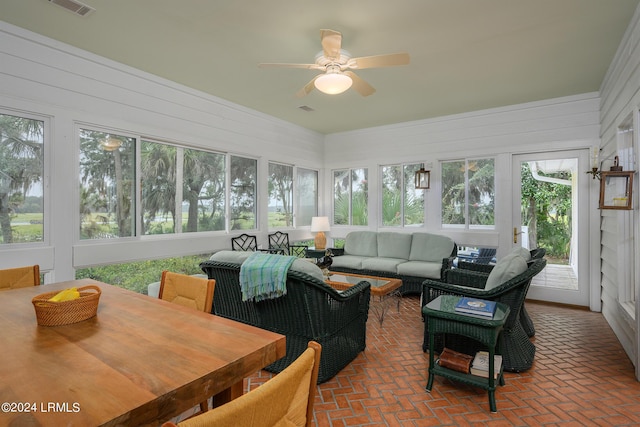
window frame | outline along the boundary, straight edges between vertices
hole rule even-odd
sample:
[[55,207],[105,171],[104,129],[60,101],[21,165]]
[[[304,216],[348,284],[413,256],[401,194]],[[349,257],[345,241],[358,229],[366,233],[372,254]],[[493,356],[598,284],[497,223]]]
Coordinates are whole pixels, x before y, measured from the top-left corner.
[[[379,203],[379,227],[400,228],[415,228],[424,227],[425,223],[426,207],[425,189],[415,189],[415,172],[423,166],[425,162],[407,162],[405,163],[397,163],[382,165],[379,168],[379,184],[380,188]],[[400,183],[400,187],[399,191],[401,196],[399,210],[397,214],[399,221],[399,225],[389,224],[385,224],[384,210],[385,196],[385,168],[393,168],[399,166]],[[422,222],[413,224],[407,224],[407,194],[410,189],[416,192],[421,192],[422,205],[421,214]],[[411,174],[411,180],[407,175],[407,170],[415,169]]]
[[8,108],[0,108],[0,115],[12,116],[24,119],[42,122],[42,166],[40,178],[42,182],[42,240],[29,242],[15,243],[4,243],[0,244],[0,252],[5,251],[20,250],[34,248],[44,248],[50,245],[52,224],[51,213],[50,180],[51,160],[50,148],[52,127],[51,126],[51,117],[21,110],[16,110]]
[[[492,231],[497,229],[495,214],[496,215],[495,207],[496,191],[496,173],[495,168],[496,164],[496,160],[495,156],[490,156],[486,157],[474,157],[457,159],[445,160],[440,161],[440,174],[441,180],[444,181],[444,163],[464,162],[464,204],[463,209],[464,223],[450,224],[444,223],[444,217],[443,213],[445,196],[444,191],[446,190],[443,182],[440,188],[440,226],[442,229],[471,231],[484,230],[488,230]],[[492,210],[493,218],[493,224],[489,225],[475,224],[470,224],[470,195],[469,178],[470,162],[487,161],[490,160],[493,164],[493,172],[492,197],[494,202]]]
[[[331,219],[332,225],[361,227],[367,227],[369,224],[369,191],[368,187],[369,171],[367,167],[355,167],[353,168],[342,168],[332,170],[332,208]],[[347,223],[345,224],[336,222],[336,181],[337,183],[336,173],[348,173],[348,181],[347,192],[349,196],[348,201],[348,206]],[[364,175],[362,181],[367,187],[364,192],[364,202],[365,210],[363,214],[366,220],[364,224],[354,224],[353,207],[354,200],[353,187],[354,185],[353,176],[358,173],[355,171],[363,171]]]

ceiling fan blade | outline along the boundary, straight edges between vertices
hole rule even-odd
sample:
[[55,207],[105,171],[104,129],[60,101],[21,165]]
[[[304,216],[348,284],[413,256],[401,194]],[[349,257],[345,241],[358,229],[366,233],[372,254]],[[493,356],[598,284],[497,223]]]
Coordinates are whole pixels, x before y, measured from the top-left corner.
[[305,64],[285,63],[260,63],[259,66],[261,68],[293,68],[314,69],[322,69],[316,64]]
[[322,29],[321,32],[321,43],[323,48],[323,52],[325,57],[332,60],[336,60],[340,58],[341,43],[342,37],[341,33],[333,30],[327,29]]
[[301,89],[296,93],[296,96],[300,98],[305,96],[315,88],[314,82],[321,74],[317,76],[316,76],[308,83]]
[[375,68],[393,66],[405,65],[409,64],[410,60],[409,54],[405,53],[397,53],[395,54],[387,54],[349,59],[347,66],[350,68],[356,69]]
[[376,90],[368,83],[359,77],[351,71],[345,71],[344,74],[348,76],[352,79],[352,88],[357,91],[360,95],[364,96],[368,96],[373,94]]

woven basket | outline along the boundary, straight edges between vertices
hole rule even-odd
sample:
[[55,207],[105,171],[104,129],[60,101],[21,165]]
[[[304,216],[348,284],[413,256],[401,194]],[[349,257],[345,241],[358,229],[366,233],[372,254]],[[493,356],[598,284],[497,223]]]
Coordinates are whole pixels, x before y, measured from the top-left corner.
[[80,297],[74,300],[55,302],[47,301],[52,297],[61,291],[55,291],[37,295],[32,300],[35,310],[38,325],[45,326],[57,326],[75,323],[83,321],[95,316],[97,311],[101,290],[98,286],[92,285],[88,285],[83,287],[79,287]]

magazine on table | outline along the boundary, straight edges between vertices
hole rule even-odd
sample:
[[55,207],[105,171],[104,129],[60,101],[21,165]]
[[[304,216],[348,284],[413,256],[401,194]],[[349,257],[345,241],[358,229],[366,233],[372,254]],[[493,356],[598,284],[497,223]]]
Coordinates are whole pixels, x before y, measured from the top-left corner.
[[[489,353],[486,351],[479,351],[474,358],[471,365],[470,369],[470,373],[474,375],[483,377],[488,379],[489,375]],[[494,357],[494,379],[497,379],[502,367],[502,355],[496,354]]]
[[462,297],[459,301],[454,308],[455,311],[460,313],[471,314],[488,318],[492,318],[495,312],[497,304],[495,301],[490,301],[476,298],[468,297]]

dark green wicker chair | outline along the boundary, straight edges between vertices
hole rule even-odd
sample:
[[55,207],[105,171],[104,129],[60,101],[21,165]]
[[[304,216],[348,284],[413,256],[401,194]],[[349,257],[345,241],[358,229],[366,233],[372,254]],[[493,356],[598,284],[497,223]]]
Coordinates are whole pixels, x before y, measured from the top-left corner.
[[361,282],[343,292],[338,292],[317,278],[307,274],[289,269],[287,277],[287,294],[281,297],[258,302],[242,301],[239,279],[241,264],[210,260],[200,263],[200,266],[210,279],[216,280],[212,312],[214,314],[282,334],[286,336],[286,355],[264,369],[276,373],[281,371],[294,361],[307,347],[308,341],[315,341],[323,346],[319,371],[318,384],[327,381],[353,360],[366,347],[366,326],[370,296],[370,283]]
[[[484,264],[460,261],[457,268],[464,270],[468,270],[480,272],[488,274],[490,273],[494,266],[493,264]],[[520,316],[520,320],[525,331],[529,337],[533,337],[535,334],[535,327],[531,319],[526,310],[525,304],[523,305]],[[543,258],[546,253],[546,248],[537,248],[530,250],[532,260]],[[446,273],[456,276],[456,272]],[[456,278],[452,277],[452,283],[455,283]],[[483,288],[484,284],[482,284]]]
[[[511,311],[503,329],[503,338],[500,350],[503,357],[504,370],[518,372],[525,371],[531,367],[535,356],[535,348],[525,331],[520,320],[521,312],[532,278],[546,266],[546,261],[543,257],[529,262],[525,271],[504,283],[490,290],[483,290],[488,274],[468,270],[463,274],[456,274],[456,283],[427,280],[423,281],[423,305],[444,294],[474,297],[489,300],[499,301],[508,305]],[[438,337],[435,349],[429,349],[428,331],[426,321],[423,347],[424,351],[441,351],[445,340],[447,347],[465,353],[472,354],[481,349],[476,342],[466,338],[454,335],[450,335]],[[448,275],[446,280],[450,280],[453,275]]]

